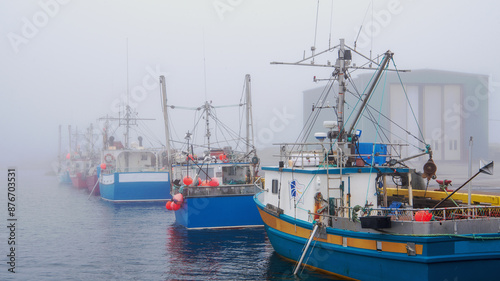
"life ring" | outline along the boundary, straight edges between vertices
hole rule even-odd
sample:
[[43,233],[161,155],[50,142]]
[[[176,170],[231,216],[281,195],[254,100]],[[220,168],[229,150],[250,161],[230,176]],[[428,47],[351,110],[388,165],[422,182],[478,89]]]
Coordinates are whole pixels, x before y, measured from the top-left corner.
[[251,159],[251,163],[255,165],[259,163],[259,158],[256,156],[255,156]]
[[111,154],[106,154],[104,157],[105,162],[110,163],[114,161],[115,159],[113,155]]

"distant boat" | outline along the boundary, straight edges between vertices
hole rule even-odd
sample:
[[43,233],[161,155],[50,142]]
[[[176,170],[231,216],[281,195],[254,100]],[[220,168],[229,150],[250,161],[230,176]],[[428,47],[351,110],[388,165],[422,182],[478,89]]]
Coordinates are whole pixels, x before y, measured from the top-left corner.
[[141,119],[137,118],[131,116],[132,112],[130,107],[126,106],[125,118],[105,118],[108,120],[117,120],[127,124],[125,136],[125,146],[119,141],[115,141],[113,136],[107,137],[107,129],[104,133],[104,139],[106,139],[105,149],[101,152],[101,163],[104,164],[99,181],[99,186],[101,198],[108,201],[117,202],[160,201],[166,201],[171,198],[169,172],[161,170],[163,165],[161,159],[162,150],[158,149],[148,149],[142,146],[142,137],[138,138],[139,143],[135,145],[128,145],[129,125]]
[[63,169],[65,170],[61,170],[58,174],[58,177],[59,183],[64,184],[70,184],[72,183],[71,178],[67,169]]
[[100,191],[99,184],[98,180],[101,172],[101,168],[98,166],[94,166],[92,167],[91,167],[88,173],[86,180],[86,184],[89,192],[93,195],[98,196],[100,195]]
[[[347,47],[342,39],[339,45],[328,50],[339,54],[336,64],[328,64],[334,69],[331,80],[338,83],[338,102],[335,110],[337,121],[325,122],[327,132],[319,132],[315,134],[317,142],[280,143],[280,160],[277,166],[265,167],[265,189],[255,196],[255,201],[265,225],[266,232],[275,251],[280,255],[295,262],[293,274],[299,274],[303,265],[331,273],[336,277],[360,280],[498,280],[497,268],[500,264],[500,207],[483,204],[448,207],[442,205],[452,194],[433,204],[431,208],[414,200],[412,177],[414,171],[404,163],[411,158],[426,156],[430,157],[423,168],[423,176],[429,181],[436,178],[437,168],[432,159],[432,151],[421,135],[421,153],[402,159],[397,155],[391,155],[392,148],[401,144],[376,143],[360,145],[361,131],[356,129],[357,122],[364,111],[372,93],[393,57],[393,52],[387,51],[379,63],[371,61],[378,68],[351,115],[352,119],[344,120],[344,98],[351,60],[355,49]],[[387,191],[389,182],[394,182],[407,195],[391,202]],[[492,174],[493,162],[485,165],[462,186],[481,173]],[[327,87],[331,88],[334,82],[329,82]],[[423,201],[432,201],[424,196]]]
[[90,167],[91,163],[89,159],[81,158],[80,158],[79,154],[75,154],[71,160],[70,164],[69,173],[70,178],[73,186],[77,188],[86,188],[87,186],[86,182],[87,178],[87,173]]
[[[191,133],[186,133],[185,144],[186,151],[177,151],[169,156],[172,172],[172,183],[173,201],[167,203],[167,209],[175,210],[176,223],[180,224],[189,229],[220,228],[262,227],[263,223],[253,202],[253,196],[260,191],[260,179],[257,174],[259,162],[253,143],[253,133],[251,115],[250,80],[250,75],[247,75],[245,81],[247,91],[245,101],[238,106],[245,106],[247,115],[246,138],[232,135],[232,139],[243,144],[243,151],[235,151],[230,145],[222,146],[220,141],[215,149],[210,142],[211,133],[210,128],[210,120],[220,123],[215,114],[215,106],[207,102],[195,110],[201,110],[205,120],[206,128],[206,143],[195,147],[202,149],[197,157],[191,142]],[[162,75],[161,80],[163,92],[165,124],[168,124],[165,84],[165,80]],[[223,131],[224,126],[217,124]],[[167,127],[167,140],[169,140]]]
[[61,150],[62,128],[61,124],[59,127],[58,149],[58,160],[57,165],[54,165],[54,171],[58,178],[59,183],[64,184],[71,184],[72,182],[69,173],[69,168],[70,164],[69,160],[70,158],[70,154],[67,154],[66,157],[63,157]]

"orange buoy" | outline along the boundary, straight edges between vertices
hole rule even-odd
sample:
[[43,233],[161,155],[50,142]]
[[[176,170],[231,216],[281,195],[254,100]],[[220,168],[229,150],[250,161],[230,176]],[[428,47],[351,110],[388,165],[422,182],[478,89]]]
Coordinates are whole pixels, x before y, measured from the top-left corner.
[[172,203],[171,208],[172,206],[172,210],[176,211],[180,209],[181,205],[180,204]]
[[201,181],[201,186],[209,186],[209,181],[208,180],[205,180]]
[[219,157],[220,160],[222,161],[226,159],[228,157],[224,154],[220,154]]
[[183,183],[188,186],[192,184],[193,183],[193,179],[191,177],[187,176],[185,178],[184,176]]
[[100,166],[101,169],[104,170],[106,169],[106,164],[104,163],[103,162]]
[[167,211],[168,210],[172,210],[172,206],[173,202],[169,200],[168,202],[167,200],[166,206]]
[[70,159],[71,158],[71,154],[69,152],[66,156],[66,159]]

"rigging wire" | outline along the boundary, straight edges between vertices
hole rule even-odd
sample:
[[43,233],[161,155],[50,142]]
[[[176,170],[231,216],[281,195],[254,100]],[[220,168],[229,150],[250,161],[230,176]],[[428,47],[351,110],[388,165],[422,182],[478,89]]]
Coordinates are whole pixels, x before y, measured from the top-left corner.
[[[405,89],[401,78],[399,74],[399,71],[396,71],[399,80],[406,98],[408,104],[410,108],[415,121],[421,136],[423,140],[422,142],[426,145],[428,144],[426,142],[425,144],[425,139],[419,124],[414,112],[413,107],[412,107],[407,94],[406,89]],[[397,67],[394,60],[391,58],[392,61],[395,69],[397,70]]]
[[[396,126],[400,129],[402,130],[409,135],[413,137],[417,140],[425,144],[425,142],[416,136],[411,133],[411,132],[404,128],[400,125],[381,112],[380,112],[375,108],[369,104],[367,104],[367,110],[369,109],[373,110],[377,113],[381,114],[381,116],[388,120],[388,121]],[[359,96],[359,91],[355,88],[355,89],[358,93]],[[352,93],[352,92],[348,90],[348,92]],[[350,78],[349,75],[348,77]]]
[[357,41],[361,32],[363,25],[366,19],[366,17],[368,13],[370,6],[371,5],[373,5],[373,2],[371,2],[368,6],[366,11],[361,25],[359,29],[358,33],[354,42],[354,49],[356,49],[357,43]]
[[333,21],[333,0],[331,0],[331,5],[330,22],[329,39],[329,50],[331,47],[331,40]]
[[[302,129],[297,138],[296,143],[298,143],[300,139],[304,143],[313,128],[313,126],[318,118],[321,110],[317,110],[310,113],[305,123],[306,124]],[[334,84],[333,80],[329,80],[329,81],[325,87],[324,86],[323,91],[321,94],[318,98],[316,104],[321,106],[322,107],[325,103],[327,99],[328,95],[332,88]],[[291,149],[293,150],[296,146],[294,144]]]
[[[347,73],[346,77],[351,84],[356,93],[354,93],[347,89],[346,91],[350,93],[354,96],[359,99],[362,99],[362,97],[359,93],[359,92],[350,75],[350,73]],[[369,116],[364,115],[366,114],[361,115],[366,118],[370,121],[371,121],[374,126],[375,129],[377,129],[377,126],[382,128],[382,127],[379,122],[376,122],[373,114],[370,109],[371,108],[367,108],[366,111],[367,112]],[[390,142],[390,140],[387,136],[383,130],[382,132],[387,142]]]
[[[317,1],[317,5],[316,20],[315,27],[314,42],[312,50],[313,51],[313,55],[314,55],[315,45],[316,47],[317,31],[319,15],[319,2],[320,4],[319,0]],[[313,58],[313,63],[314,61],[314,56]]]
[[[372,172],[374,167],[375,155],[375,146],[374,148],[373,146],[371,158],[372,156],[372,162],[370,166],[370,170],[368,183],[366,193],[365,202],[369,203],[368,202],[368,196],[371,179]],[[383,90],[380,104],[380,108],[379,112],[383,111],[382,110],[382,107],[383,105],[386,86],[387,76],[387,71],[385,71],[384,76],[385,74],[384,81]],[[374,147],[377,139],[379,135],[378,132],[379,132],[377,127],[375,136]],[[380,122],[381,113],[378,117],[378,122]]]

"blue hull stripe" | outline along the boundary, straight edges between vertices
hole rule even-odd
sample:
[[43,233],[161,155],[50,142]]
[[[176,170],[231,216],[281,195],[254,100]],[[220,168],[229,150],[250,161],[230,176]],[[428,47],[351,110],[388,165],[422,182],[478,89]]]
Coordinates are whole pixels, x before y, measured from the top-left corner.
[[193,198],[187,198],[180,209],[175,212],[176,222],[190,229],[199,228],[223,228],[263,226],[263,222],[253,200],[253,195],[244,195],[240,196],[201,197]]
[[[498,276],[494,269],[500,266],[500,240],[485,240],[481,241],[452,237],[417,237],[370,233],[362,233],[337,229],[327,228],[328,234],[355,239],[360,239],[398,243],[415,242],[423,245],[423,251],[415,256],[410,256],[405,253],[387,252],[342,245],[314,240],[306,256],[306,264],[339,275],[362,280],[496,280]],[[264,224],[271,243],[276,252],[286,258],[298,261],[308,237],[302,237],[284,232]],[[266,216],[265,222],[271,219],[274,225],[293,224],[312,231],[312,223],[297,221],[287,215],[282,215],[278,218],[264,211],[264,206],[254,197],[262,216]]]
[[[150,201],[165,201],[171,199],[172,197],[170,193],[170,181],[160,181],[154,182],[150,181],[144,182],[119,182],[119,177],[120,173],[114,173],[114,183],[110,184],[100,183],[100,191],[102,199],[115,202]],[[131,173],[122,173],[125,174],[133,174]]]

